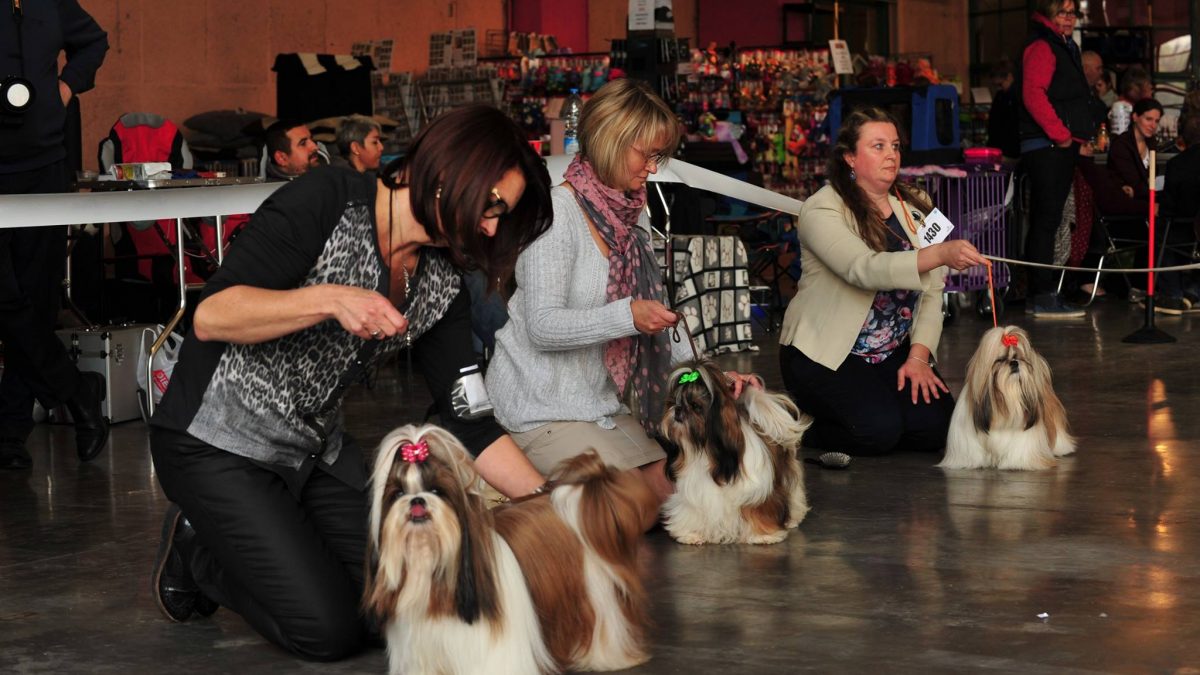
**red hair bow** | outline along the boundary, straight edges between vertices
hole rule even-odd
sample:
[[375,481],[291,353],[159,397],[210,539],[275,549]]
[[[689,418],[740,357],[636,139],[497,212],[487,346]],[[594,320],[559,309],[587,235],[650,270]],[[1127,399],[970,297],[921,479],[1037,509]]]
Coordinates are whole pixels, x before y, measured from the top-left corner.
[[424,440],[420,440],[415,443],[407,443],[401,446],[400,450],[402,459],[407,462],[414,463],[422,463],[430,456],[428,443]]
[[1005,334],[1002,338],[1002,344],[1008,347],[1013,347],[1017,346],[1019,339],[1017,335],[1009,333],[1010,334]]

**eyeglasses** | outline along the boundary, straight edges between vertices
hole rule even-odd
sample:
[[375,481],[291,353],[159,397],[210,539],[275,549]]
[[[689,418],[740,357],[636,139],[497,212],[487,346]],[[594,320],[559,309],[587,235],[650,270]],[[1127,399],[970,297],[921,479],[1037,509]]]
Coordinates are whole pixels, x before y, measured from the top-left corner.
[[482,218],[487,219],[498,218],[505,215],[509,212],[510,208],[506,201],[500,195],[497,188],[492,188],[490,194],[492,198],[485,204]]
[[632,148],[641,155],[646,164],[653,163],[657,166],[661,165],[670,157],[666,153],[660,152],[649,154],[642,150],[636,147]]
[[1072,19],[1077,20],[1082,19],[1083,15],[1080,11],[1076,10],[1068,11],[1060,11],[1055,15],[1059,18],[1064,19]]

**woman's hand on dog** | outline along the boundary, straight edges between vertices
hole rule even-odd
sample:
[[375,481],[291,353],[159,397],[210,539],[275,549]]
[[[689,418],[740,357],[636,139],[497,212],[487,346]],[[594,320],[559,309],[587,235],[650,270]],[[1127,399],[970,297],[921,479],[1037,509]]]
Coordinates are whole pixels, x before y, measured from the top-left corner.
[[751,374],[743,374],[733,371],[726,371],[725,374],[729,380],[729,384],[734,398],[738,399],[747,385],[761,390],[764,388],[762,381],[757,375]]
[[635,327],[640,333],[647,334],[659,333],[675,325],[680,318],[676,313],[657,301],[636,299],[631,301],[630,305]]
[[381,339],[403,334],[408,328],[407,320],[386,297],[376,291],[348,286],[330,286],[328,290],[332,293],[330,313],[346,331],[366,340]]
[[914,358],[909,358],[901,367],[897,373],[898,383],[898,391],[903,390],[907,382],[911,383],[912,389],[912,403],[917,404],[919,396],[928,404],[933,399],[940,399],[939,388],[943,392],[949,393],[949,389],[945,384],[934,372],[931,366]]

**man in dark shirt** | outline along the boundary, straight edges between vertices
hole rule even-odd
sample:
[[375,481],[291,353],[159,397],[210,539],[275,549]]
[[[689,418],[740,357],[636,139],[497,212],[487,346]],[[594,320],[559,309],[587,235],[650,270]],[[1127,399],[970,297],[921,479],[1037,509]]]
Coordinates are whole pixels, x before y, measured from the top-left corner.
[[266,175],[269,180],[282,181],[289,181],[305,173],[310,169],[323,163],[319,146],[313,138],[310,130],[305,124],[284,120],[280,120],[271,125],[266,132],[266,146],[267,162]]
[[[5,349],[5,370],[0,382],[0,469],[27,469],[33,464],[23,444],[33,427],[32,411],[35,398],[48,408],[66,403],[75,421],[78,456],[85,462],[97,456],[109,436],[107,422],[102,416],[103,377],[95,373],[79,373],[54,332],[65,265],[66,227],[13,227],[19,223],[0,223],[0,339]],[[108,48],[106,32],[73,0],[39,0],[35,2],[12,2],[12,11],[0,11],[0,79],[4,92],[0,113],[0,195],[61,193],[68,190],[64,128],[67,105],[73,97],[90,89]],[[66,64],[59,73],[58,58],[65,51]]]

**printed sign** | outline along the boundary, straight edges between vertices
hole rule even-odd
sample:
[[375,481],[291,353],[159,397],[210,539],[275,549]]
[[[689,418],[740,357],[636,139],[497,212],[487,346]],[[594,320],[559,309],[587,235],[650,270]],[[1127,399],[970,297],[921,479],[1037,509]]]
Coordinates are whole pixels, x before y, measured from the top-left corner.
[[655,5],[654,0],[629,0],[628,11],[628,30],[634,31],[645,30],[654,30],[655,26],[655,20],[654,15]]
[[835,73],[839,75],[848,75],[854,73],[852,58],[847,44],[845,40],[830,40],[829,45]]
[[918,239],[922,247],[943,242],[954,228],[950,220],[935,207],[925,218],[918,232]]

